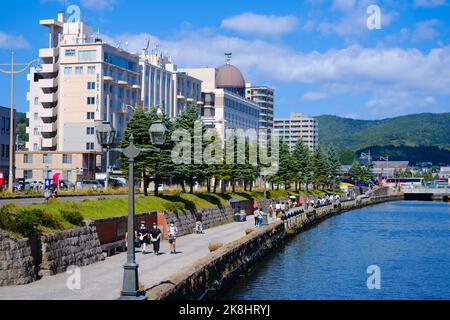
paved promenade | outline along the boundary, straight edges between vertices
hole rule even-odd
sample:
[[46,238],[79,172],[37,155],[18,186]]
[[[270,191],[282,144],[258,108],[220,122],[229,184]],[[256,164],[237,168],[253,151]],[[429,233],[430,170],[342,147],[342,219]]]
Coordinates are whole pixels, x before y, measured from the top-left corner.
[[[43,279],[28,285],[12,287],[0,287],[0,300],[111,300],[119,297],[122,285],[123,271],[122,267],[126,259],[127,254],[123,253],[109,258],[102,262],[81,268],[81,290],[68,290],[67,283],[70,275],[65,273]],[[191,265],[209,254],[208,244],[212,242],[220,242],[226,244],[245,236],[245,229],[253,226],[254,222],[253,217],[249,217],[249,221],[245,223],[233,223],[206,230],[204,235],[189,235],[179,238],[177,247],[178,255],[171,255],[167,241],[163,242],[161,248],[162,255],[156,256],[152,254],[142,255],[139,250],[136,254],[137,261],[140,266],[139,270],[140,282],[148,289],[159,284],[172,275]]]

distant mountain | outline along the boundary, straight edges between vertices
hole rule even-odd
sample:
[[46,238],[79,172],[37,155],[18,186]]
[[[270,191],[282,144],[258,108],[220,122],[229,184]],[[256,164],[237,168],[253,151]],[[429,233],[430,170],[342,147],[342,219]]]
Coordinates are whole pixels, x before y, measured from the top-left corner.
[[319,123],[319,139],[321,144],[326,145],[333,145],[342,150],[348,149],[355,152],[362,149],[375,146],[382,147],[386,146],[431,147],[437,147],[450,150],[450,113],[436,114],[423,113],[425,114],[410,115],[388,119],[371,121],[369,120],[356,120],[327,115],[316,117]]

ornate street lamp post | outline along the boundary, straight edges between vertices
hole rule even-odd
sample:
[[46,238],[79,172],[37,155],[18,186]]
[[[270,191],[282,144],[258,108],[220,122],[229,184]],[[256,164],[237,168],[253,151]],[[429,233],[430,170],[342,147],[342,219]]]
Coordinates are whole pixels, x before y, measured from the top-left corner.
[[[129,182],[128,205],[128,233],[127,256],[127,261],[124,267],[123,287],[121,295],[121,299],[135,299],[141,296],[139,290],[138,269],[139,267],[135,260],[135,204],[134,181],[134,163],[136,158],[140,155],[142,151],[159,151],[159,149],[139,149],[134,144],[134,138],[132,135],[129,140],[130,144],[126,149],[122,150],[123,154],[128,158],[129,168]],[[160,121],[155,122],[149,129],[149,134],[152,145],[157,146],[162,146],[164,143],[167,129],[162,122],[163,113],[158,109],[158,116],[160,117]]]
[[110,153],[111,147],[114,142],[116,135],[116,131],[109,122],[104,122],[97,127],[97,138],[98,142],[106,152],[106,172],[105,189],[107,189],[109,185],[110,171]]

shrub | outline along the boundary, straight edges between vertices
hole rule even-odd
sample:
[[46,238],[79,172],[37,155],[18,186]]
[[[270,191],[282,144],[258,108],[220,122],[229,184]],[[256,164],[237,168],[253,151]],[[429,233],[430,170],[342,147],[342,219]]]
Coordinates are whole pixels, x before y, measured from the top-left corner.
[[64,210],[60,210],[60,212],[62,216],[66,221],[75,226],[84,226],[84,219],[82,215],[79,211],[72,211]]
[[245,230],[246,235],[248,235],[253,232],[254,232],[254,229],[250,228],[249,228]]
[[13,204],[6,204],[5,206],[0,209],[0,228],[5,229],[9,229],[11,226],[13,222],[14,215],[17,213],[18,209],[17,205]]
[[210,252],[213,252],[219,249],[225,245],[222,243],[210,243],[208,247]]
[[62,224],[55,216],[50,213],[46,212],[42,212],[42,214],[38,214],[41,216],[41,221],[42,226],[53,229],[58,229],[62,228]]
[[40,232],[39,227],[42,223],[43,219],[43,211],[38,209],[33,209],[31,210],[22,210],[17,213],[13,216],[13,220],[9,228],[11,231],[16,232],[22,235],[27,236],[35,235]]

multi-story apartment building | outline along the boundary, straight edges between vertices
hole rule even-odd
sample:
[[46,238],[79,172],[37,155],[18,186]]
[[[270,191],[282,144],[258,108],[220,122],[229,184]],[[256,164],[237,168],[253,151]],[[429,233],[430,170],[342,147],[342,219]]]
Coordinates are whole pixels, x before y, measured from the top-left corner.
[[178,71],[177,65],[173,64],[168,56],[160,51],[157,46],[150,54],[144,49],[141,55],[140,62],[142,73],[142,88],[141,99],[146,110],[151,107],[159,106],[169,117],[174,118],[190,104],[198,105],[202,105],[201,94],[201,81],[186,74]]
[[274,124],[274,131],[278,133],[279,137],[284,140],[285,143],[287,143],[291,151],[293,151],[298,141],[301,140],[309,147],[311,151],[315,151],[317,149],[319,140],[318,135],[318,123],[316,119],[308,117],[306,117],[302,114],[293,113],[289,119],[275,119]]
[[208,127],[215,128],[224,142],[227,138],[226,133],[227,129],[253,129],[258,133],[260,114],[260,108],[258,104],[245,98],[245,81],[243,76],[239,69],[228,63],[218,68],[203,68],[181,69],[180,71],[184,72],[190,76],[202,80],[202,92],[204,105],[201,109],[201,113],[203,121]]
[[246,98],[258,104],[260,108],[260,112],[259,127],[260,132],[267,132],[269,136],[273,130],[274,124],[274,89],[270,88],[266,86],[254,86],[251,84],[246,84]]
[[[123,138],[127,123],[136,107],[143,106],[147,110],[151,107],[160,107],[171,117],[175,116],[190,103],[201,105],[201,81],[177,71],[177,66],[171,63],[168,58],[157,50],[149,54],[144,50],[139,56],[102,41],[90,26],[82,22],[65,22],[64,14],[60,13],[57,19],[41,20],[40,24],[49,29],[49,47],[39,50],[39,56],[43,62],[41,70],[31,69],[28,79],[30,83],[30,89],[28,93],[29,109],[27,116],[29,120],[27,150],[17,152],[17,177],[29,180],[40,180],[51,177],[53,173],[60,172],[64,180],[75,181],[94,178],[96,171],[105,171],[101,148],[96,139],[96,128],[101,122],[109,121],[116,131],[116,146]],[[116,168],[119,164],[119,154],[111,151],[111,165]]]
[[[0,133],[0,171],[3,175],[4,186],[6,186],[7,181],[9,178],[10,152],[10,135],[11,131],[10,124],[10,108],[0,107],[1,130]],[[13,131],[13,136],[15,137],[15,131]],[[14,137],[14,142],[16,140]]]

